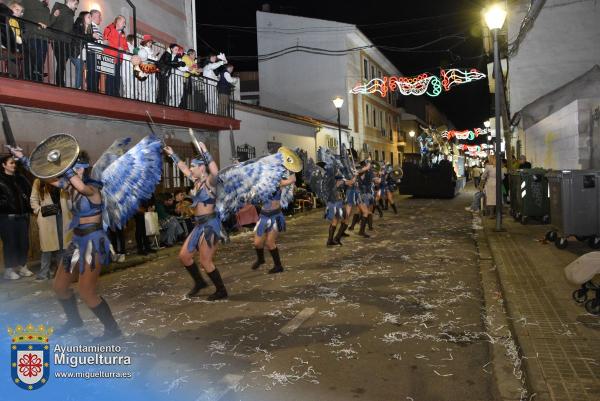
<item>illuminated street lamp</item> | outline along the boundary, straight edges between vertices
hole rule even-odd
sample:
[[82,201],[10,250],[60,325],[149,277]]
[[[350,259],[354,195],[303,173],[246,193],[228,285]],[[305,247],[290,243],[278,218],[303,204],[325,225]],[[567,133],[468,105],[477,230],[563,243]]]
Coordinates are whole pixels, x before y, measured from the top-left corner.
[[341,157],[342,142],[341,129],[341,124],[340,111],[343,105],[344,101],[344,99],[339,96],[332,100],[332,101],[334,105],[337,110],[338,133],[339,145],[339,153]]
[[494,48],[494,66],[495,88],[495,127],[496,134],[495,138],[496,152],[496,231],[502,231],[502,173],[501,146],[501,128],[500,115],[502,83],[502,71],[500,61],[498,39],[498,32],[504,24],[507,15],[507,11],[502,4],[495,4],[487,9],[484,13],[485,20],[488,27],[493,34]]
[[486,120],[485,122],[484,120],[484,127],[489,129],[491,125],[489,121],[490,120]]
[[414,130],[410,130],[408,134],[411,139],[411,150],[413,154],[414,152],[414,138],[416,134]]

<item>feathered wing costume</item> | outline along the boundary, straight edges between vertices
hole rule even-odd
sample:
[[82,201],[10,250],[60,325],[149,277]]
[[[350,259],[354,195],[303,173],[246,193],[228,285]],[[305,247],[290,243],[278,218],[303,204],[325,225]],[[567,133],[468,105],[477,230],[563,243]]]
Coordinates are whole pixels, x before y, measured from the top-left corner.
[[84,272],[84,261],[94,268],[96,264],[96,254],[100,259],[101,265],[107,265],[110,261],[110,243],[105,232],[108,228],[115,229],[121,229],[136,212],[141,201],[149,199],[160,181],[162,169],[161,140],[155,136],[147,136],[125,153],[125,147],[130,143],[130,138],[118,139],[106,150],[94,165],[89,179],[85,183],[99,188],[102,196],[102,205],[95,205],[96,208],[101,208],[102,218],[102,229],[93,231],[80,228],[78,236],[79,219],[77,213],[83,201],[83,197],[79,197],[73,206],[75,218],[72,223],[75,235],[65,254],[65,266],[70,272],[78,262],[80,271]]
[[[223,221],[249,203],[256,204],[269,202],[272,194],[278,190],[281,182],[290,172],[284,165],[284,155],[278,152],[274,154],[227,167],[219,172],[217,182],[217,189],[216,210]],[[283,187],[280,201],[282,208],[286,208],[293,199],[294,185]]]

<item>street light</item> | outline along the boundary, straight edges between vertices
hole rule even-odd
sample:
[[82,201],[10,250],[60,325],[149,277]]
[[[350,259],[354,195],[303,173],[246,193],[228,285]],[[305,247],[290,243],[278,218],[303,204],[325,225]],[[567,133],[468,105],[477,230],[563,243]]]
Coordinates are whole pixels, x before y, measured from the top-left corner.
[[489,129],[491,124],[490,124],[489,120],[485,120],[487,121],[484,121],[484,127]]
[[341,124],[340,111],[343,105],[344,101],[344,99],[339,96],[332,100],[332,101],[334,105],[337,110],[338,133],[339,145],[339,152],[341,158],[342,145],[341,126]]
[[414,130],[410,130],[412,131],[409,131],[409,135],[411,139],[411,150],[413,154],[414,152],[414,138],[416,134]]
[[487,26],[493,34],[494,48],[494,66],[495,88],[495,115],[496,135],[495,139],[496,151],[496,231],[502,231],[502,171],[501,148],[501,128],[500,113],[501,101],[500,97],[502,89],[502,70],[500,65],[500,61],[498,39],[498,32],[504,24],[507,14],[506,9],[500,4],[495,4],[489,8],[484,12],[484,16]]

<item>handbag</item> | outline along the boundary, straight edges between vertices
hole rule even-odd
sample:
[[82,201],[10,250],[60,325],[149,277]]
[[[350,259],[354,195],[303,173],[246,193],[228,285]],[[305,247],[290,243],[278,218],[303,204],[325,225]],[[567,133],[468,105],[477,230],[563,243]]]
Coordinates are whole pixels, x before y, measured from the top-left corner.
[[49,204],[51,205],[47,205],[41,206],[41,211],[42,217],[46,217],[53,216],[58,214],[60,210],[60,206],[57,204]]

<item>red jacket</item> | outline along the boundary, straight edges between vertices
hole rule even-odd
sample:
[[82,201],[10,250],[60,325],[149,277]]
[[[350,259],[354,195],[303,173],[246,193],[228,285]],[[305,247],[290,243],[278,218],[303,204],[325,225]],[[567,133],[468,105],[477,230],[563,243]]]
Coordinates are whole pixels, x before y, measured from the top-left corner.
[[[116,28],[115,23],[112,23],[106,27],[103,33],[104,40],[106,40],[111,49],[108,48],[104,50],[104,54],[105,54],[117,57],[118,54],[119,61],[123,59],[123,52],[127,50],[126,36],[123,32],[119,32]],[[122,50],[119,52],[115,49]]]

